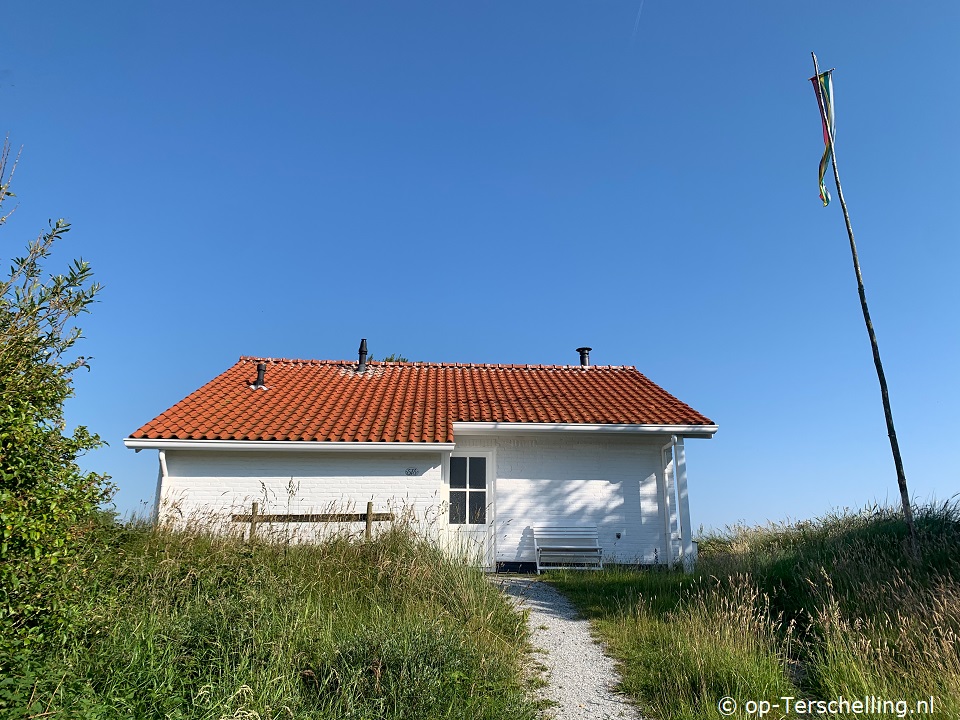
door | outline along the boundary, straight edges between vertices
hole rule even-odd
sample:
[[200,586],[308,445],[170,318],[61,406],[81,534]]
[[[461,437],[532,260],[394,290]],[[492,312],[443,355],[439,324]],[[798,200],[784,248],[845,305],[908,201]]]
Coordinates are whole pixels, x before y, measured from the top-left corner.
[[492,567],[492,549],[491,532],[493,526],[492,469],[492,453],[478,452],[452,453],[449,461],[448,484],[448,521],[455,550],[464,553],[468,558],[484,567]]

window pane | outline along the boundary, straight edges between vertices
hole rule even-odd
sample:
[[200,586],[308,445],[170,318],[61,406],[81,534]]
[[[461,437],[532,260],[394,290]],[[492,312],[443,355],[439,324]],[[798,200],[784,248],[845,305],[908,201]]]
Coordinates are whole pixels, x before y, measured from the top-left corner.
[[467,457],[450,457],[450,488],[467,488]]
[[466,501],[467,491],[450,491],[450,524],[464,524],[466,521]]
[[470,518],[469,522],[473,524],[486,524],[486,492],[471,492],[469,497],[470,513]]
[[469,484],[470,488],[486,489],[486,457],[469,457]]

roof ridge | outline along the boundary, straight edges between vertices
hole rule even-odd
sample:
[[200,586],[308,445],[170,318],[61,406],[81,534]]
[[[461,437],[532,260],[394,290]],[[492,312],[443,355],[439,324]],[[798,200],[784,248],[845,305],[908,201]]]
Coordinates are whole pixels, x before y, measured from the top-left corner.
[[[488,363],[435,362],[425,361],[389,361],[369,360],[367,364],[388,367],[430,367],[464,369],[527,369],[550,370],[554,369],[569,370],[637,370],[634,365],[597,365],[583,366],[579,364],[572,365],[550,364],[522,364]],[[240,356],[239,362],[261,362],[278,364],[350,367],[358,365],[355,360],[309,359],[278,358],[253,356]]]

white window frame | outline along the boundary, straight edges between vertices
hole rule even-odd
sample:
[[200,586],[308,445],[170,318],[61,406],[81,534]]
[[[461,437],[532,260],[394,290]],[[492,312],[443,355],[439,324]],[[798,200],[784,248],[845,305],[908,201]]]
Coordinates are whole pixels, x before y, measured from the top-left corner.
[[[496,454],[494,450],[465,448],[445,454],[443,464],[443,478],[446,510],[444,517],[446,524],[451,528],[477,528],[484,527],[492,528],[495,522],[496,508],[496,464]],[[450,461],[451,457],[484,457],[486,461],[486,522],[482,524],[470,523],[456,524],[450,523],[449,505],[451,488],[450,483],[451,472],[450,467]],[[467,510],[469,520],[469,489],[468,487]]]

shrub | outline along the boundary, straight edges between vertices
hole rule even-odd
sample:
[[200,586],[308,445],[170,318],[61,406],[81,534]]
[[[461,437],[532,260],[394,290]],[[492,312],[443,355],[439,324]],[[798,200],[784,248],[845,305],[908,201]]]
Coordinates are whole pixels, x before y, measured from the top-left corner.
[[[9,658],[51,639],[62,628],[70,615],[59,567],[76,555],[82,538],[96,518],[99,505],[112,495],[106,476],[81,471],[75,460],[82,453],[103,443],[83,426],[66,435],[63,404],[73,394],[71,374],[88,363],[84,357],[69,359],[66,355],[82,335],[72,322],[91,305],[101,286],[91,282],[91,270],[84,261],[74,261],[66,273],[44,277],[43,262],[49,259],[54,244],[69,230],[69,224],[59,219],[29,244],[25,256],[13,258],[8,279],[0,283],[0,658]],[[13,195],[9,189],[16,163],[8,174],[9,144],[5,142],[0,159],[0,205]],[[0,214],[0,226],[10,216]]]

